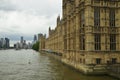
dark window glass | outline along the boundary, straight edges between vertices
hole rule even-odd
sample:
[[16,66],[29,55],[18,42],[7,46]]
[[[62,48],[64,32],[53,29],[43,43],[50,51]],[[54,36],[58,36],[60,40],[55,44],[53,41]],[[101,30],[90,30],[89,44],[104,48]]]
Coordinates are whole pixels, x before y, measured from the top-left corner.
[[110,50],[116,50],[116,35],[114,34],[110,34]]
[[68,40],[64,39],[64,49],[67,49],[67,41]]
[[100,58],[96,58],[96,64],[101,64],[101,59]]
[[117,63],[117,59],[116,58],[112,58],[112,64],[116,64]]
[[94,9],[94,27],[99,27],[100,25],[100,8],[96,7]]
[[110,9],[109,15],[109,19],[110,27],[115,27],[115,9]]
[[82,35],[80,37],[80,50],[85,50],[85,37],[86,36]]
[[85,19],[84,14],[84,10],[81,10],[80,15],[80,27],[84,27],[84,23]]
[[95,50],[101,50],[101,35],[99,34],[95,34],[94,36],[95,46]]

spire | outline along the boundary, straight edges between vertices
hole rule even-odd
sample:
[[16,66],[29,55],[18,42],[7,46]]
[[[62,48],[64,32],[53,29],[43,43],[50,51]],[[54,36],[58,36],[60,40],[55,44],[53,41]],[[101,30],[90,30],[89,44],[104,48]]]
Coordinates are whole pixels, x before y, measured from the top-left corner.
[[49,27],[49,36],[51,32],[51,27]]
[[60,22],[60,14],[57,18],[57,26]]

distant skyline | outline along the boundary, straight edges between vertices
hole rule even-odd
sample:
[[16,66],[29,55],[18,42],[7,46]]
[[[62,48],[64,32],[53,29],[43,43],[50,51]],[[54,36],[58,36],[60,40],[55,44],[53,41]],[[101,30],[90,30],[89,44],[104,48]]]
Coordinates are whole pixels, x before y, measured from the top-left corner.
[[33,40],[34,34],[43,33],[47,33],[48,31],[49,26],[52,26],[50,27],[55,28],[56,26],[56,19],[58,15],[61,15],[62,11],[61,12],[62,4],[62,0],[0,0],[0,38],[3,37],[7,37],[12,41],[17,41],[21,39],[19,38],[23,35],[26,40]]
[[[6,37],[0,37],[0,39],[3,39],[8,38],[10,42],[10,46],[12,46],[13,48],[14,44],[15,44],[19,42],[20,44],[21,37],[19,37],[19,39],[14,40],[10,40],[10,38]],[[34,40],[32,38],[32,40],[28,38],[24,38],[24,37],[23,38],[26,42],[27,44],[30,43],[28,42],[33,43]]]

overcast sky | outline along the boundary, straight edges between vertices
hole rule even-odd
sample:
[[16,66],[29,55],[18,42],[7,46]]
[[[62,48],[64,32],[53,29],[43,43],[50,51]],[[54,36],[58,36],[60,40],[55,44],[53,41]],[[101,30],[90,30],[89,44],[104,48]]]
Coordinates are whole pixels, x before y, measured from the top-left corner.
[[7,37],[11,39],[12,40],[16,40],[20,39],[20,36],[24,36],[25,39],[30,40],[32,39],[34,34],[43,33],[47,33],[49,25],[50,26],[53,28],[57,27],[56,26],[56,20],[57,16],[62,14],[61,7],[62,9],[62,0],[0,0],[0,38],[3,37]]

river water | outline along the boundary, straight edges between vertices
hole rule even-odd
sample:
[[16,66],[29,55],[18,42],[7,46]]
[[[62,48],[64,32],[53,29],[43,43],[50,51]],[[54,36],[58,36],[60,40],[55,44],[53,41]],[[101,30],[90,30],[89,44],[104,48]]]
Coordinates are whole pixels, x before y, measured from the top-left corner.
[[35,51],[31,50],[0,50],[0,80],[117,80],[111,77],[105,76],[88,76],[82,75],[82,74],[75,71],[52,58],[46,54],[41,54]]

